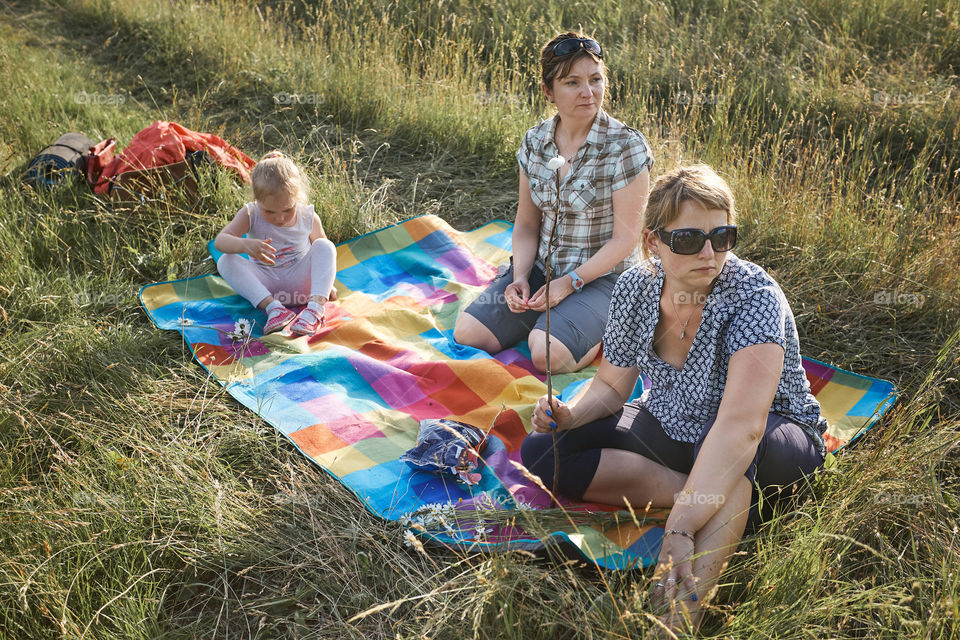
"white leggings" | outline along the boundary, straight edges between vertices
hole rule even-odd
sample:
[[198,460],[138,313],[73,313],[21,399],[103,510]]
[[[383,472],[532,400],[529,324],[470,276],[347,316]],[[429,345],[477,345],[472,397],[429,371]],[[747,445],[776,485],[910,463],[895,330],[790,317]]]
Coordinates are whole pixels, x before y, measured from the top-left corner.
[[320,238],[313,242],[307,254],[297,263],[283,267],[266,266],[236,254],[223,254],[217,262],[217,269],[226,282],[240,295],[256,307],[265,299],[271,295],[284,305],[293,306],[306,305],[312,296],[329,297],[336,274],[336,246],[326,238]]

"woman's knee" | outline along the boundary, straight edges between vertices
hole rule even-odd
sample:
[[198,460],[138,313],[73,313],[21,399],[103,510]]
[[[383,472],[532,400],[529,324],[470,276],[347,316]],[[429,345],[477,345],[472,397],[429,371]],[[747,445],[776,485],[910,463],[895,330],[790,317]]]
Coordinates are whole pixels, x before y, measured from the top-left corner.
[[822,465],[823,460],[809,436],[800,426],[788,422],[779,425],[765,434],[761,447],[761,454],[757,456],[756,479],[761,486],[788,486],[800,481],[807,475],[815,472]]
[[[550,344],[550,361],[552,373],[562,373],[574,371],[577,363],[570,351],[564,344],[553,337]],[[532,363],[539,372],[546,372],[547,362],[546,335],[544,331],[534,329],[530,334],[528,341]]]
[[532,473],[540,477],[548,487],[552,482],[554,463],[553,438],[551,434],[532,433],[523,440],[520,451],[522,464]]
[[453,339],[459,344],[478,348],[490,353],[497,353],[503,349],[490,329],[468,313],[460,313],[456,320],[453,332]]
[[[568,449],[569,444],[562,433],[558,438],[556,451],[552,434],[532,433],[525,438],[521,446],[521,460],[528,471],[539,477],[544,486],[549,490],[557,494],[573,500],[582,500],[599,466],[601,454],[600,449]],[[558,453],[560,471],[558,488],[553,486],[556,462],[554,451]]]

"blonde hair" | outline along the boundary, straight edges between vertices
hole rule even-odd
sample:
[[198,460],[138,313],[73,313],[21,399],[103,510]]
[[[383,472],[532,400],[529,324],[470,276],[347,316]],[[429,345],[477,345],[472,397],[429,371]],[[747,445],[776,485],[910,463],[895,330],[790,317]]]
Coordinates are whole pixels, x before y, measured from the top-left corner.
[[[643,228],[653,231],[663,228],[679,218],[681,204],[686,201],[696,201],[708,209],[725,211],[727,215],[727,224],[736,224],[736,213],[733,193],[727,182],[715,172],[713,168],[705,164],[698,164],[674,169],[657,177],[649,194],[647,206],[643,215]],[[646,242],[641,242],[641,252],[644,259],[649,261],[650,255]]]
[[285,153],[278,151],[270,151],[255,166],[251,173],[252,188],[254,199],[258,201],[270,196],[282,193],[288,194],[296,201],[300,203],[306,203],[309,195],[309,186],[308,181],[293,161]]

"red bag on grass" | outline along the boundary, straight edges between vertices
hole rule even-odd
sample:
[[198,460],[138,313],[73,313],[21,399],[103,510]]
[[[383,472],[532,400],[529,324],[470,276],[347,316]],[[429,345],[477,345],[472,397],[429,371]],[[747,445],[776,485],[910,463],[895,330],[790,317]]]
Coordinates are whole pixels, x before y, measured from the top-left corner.
[[249,171],[256,165],[250,157],[230,145],[220,137],[212,134],[195,132],[175,122],[157,121],[136,134],[127,147],[111,162],[105,165],[94,186],[94,192],[101,194],[107,193],[116,177],[128,171],[140,171],[183,162],[188,152],[205,151],[218,164],[231,170],[245,183],[250,183]]

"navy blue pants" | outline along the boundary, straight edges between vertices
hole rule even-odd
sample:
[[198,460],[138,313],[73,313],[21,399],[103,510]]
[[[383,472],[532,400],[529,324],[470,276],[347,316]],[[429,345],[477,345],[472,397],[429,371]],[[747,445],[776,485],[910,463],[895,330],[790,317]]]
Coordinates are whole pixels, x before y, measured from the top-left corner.
[[[675,441],[664,432],[658,420],[644,408],[629,402],[619,412],[575,429],[559,432],[557,441],[560,463],[559,494],[574,500],[582,500],[598,468],[602,449],[608,448],[632,451],[680,473],[689,474],[705,438],[713,425],[715,418],[706,423],[696,444]],[[751,526],[755,526],[759,520],[756,504],[758,498],[757,487],[763,492],[765,499],[791,492],[793,485],[823,465],[824,459],[809,435],[800,426],[777,414],[772,413],[768,415],[765,434],[758,446],[756,455],[744,475],[754,484],[754,505],[751,509]],[[554,463],[552,434],[532,433],[523,440],[521,451],[522,463],[552,490]]]

